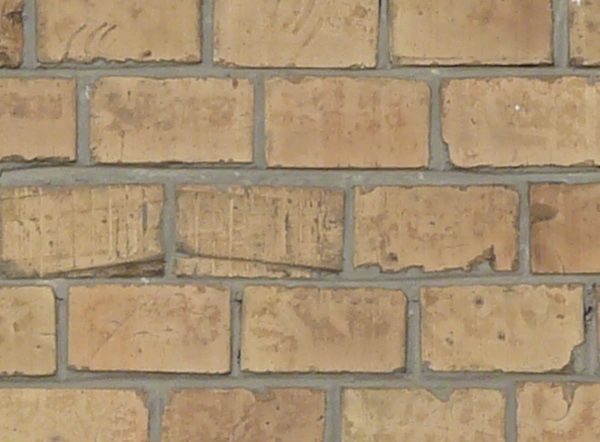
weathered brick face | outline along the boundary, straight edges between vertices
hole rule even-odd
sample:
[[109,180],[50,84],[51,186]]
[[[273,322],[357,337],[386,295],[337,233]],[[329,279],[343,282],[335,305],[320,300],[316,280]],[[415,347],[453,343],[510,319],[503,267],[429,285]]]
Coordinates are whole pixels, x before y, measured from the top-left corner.
[[0,442],[600,442],[600,111],[600,0],[0,0]]

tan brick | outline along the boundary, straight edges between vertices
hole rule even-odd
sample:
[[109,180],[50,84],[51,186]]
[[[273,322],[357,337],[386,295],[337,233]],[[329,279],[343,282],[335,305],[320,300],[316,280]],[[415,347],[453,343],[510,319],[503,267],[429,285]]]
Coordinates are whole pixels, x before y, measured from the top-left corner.
[[413,168],[427,166],[429,154],[429,87],[423,82],[381,78],[306,77],[302,78],[277,78],[267,81],[266,118],[266,153],[269,166],[321,168],[351,167],[362,168],[386,167]]
[[120,441],[125,442],[147,442],[148,411],[144,404],[144,400],[136,391],[104,390],[50,389],[0,389],[0,440],[10,442],[32,441],[65,442],[95,441],[100,442]]
[[541,383],[527,383],[520,387],[517,394],[518,404],[517,412],[519,441],[528,442],[588,442],[600,440],[600,384],[563,384]]
[[549,79],[521,78],[507,78],[452,80],[443,88],[443,136],[448,145],[451,161],[460,167],[493,166],[500,167],[550,165],[567,166],[581,164],[600,164],[599,134],[596,125],[600,115],[600,85],[592,85],[584,77],[558,77]]
[[200,0],[178,0],[176,8],[169,0],[129,0],[125,3],[119,0],[37,0],[38,34],[38,57],[41,62],[50,63],[69,61],[89,63],[99,59],[118,61],[157,61],[168,60],[182,62],[196,62],[200,60]]
[[433,370],[446,371],[468,370],[473,371],[494,371],[541,372],[561,369],[569,364],[573,349],[584,340],[583,307],[583,286],[537,286],[519,285],[515,286],[486,286],[428,287],[421,291],[421,349],[423,361]]
[[18,67],[22,61],[22,55],[24,43],[23,16],[24,0],[0,0],[0,67]]
[[163,270],[163,256],[160,225],[163,202],[163,191],[160,185],[114,185],[109,186],[53,187],[30,187],[0,188],[0,273],[8,277],[48,277],[55,276],[72,277],[158,274]]
[[551,0],[508,0],[500,2],[483,2],[479,0],[465,0],[449,3],[445,0],[432,0],[425,3],[417,0],[391,0],[390,8],[391,34],[390,38],[392,57],[394,63],[420,65],[434,64],[447,65],[472,64],[496,64],[501,65],[550,63],[552,59],[552,21]]
[[328,67],[375,67],[378,26],[378,0],[301,0],[297,1],[257,0],[250,2],[246,0],[220,0],[215,3],[215,29],[214,60],[218,63],[245,66]]
[[54,295],[52,289],[48,287],[1,287],[0,292],[0,374],[49,375],[54,373],[56,368],[55,325],[55,314]]
[[597,232],[600,227],[600,184],[537,184],[530,187],[530,211],[531,263],[532,271],[536,273],[596,273],[600,271],[600,237]]
[[125,77],[103,78],[95,84],[93,90],[91,125],[91,146],[93,158],[100,163],[205,162],[251,162],[253,155],[253,88],[250,80],[238,79],[197,78],[160,79]]
[[202,185],[185,185],[177,189],[177,249],[181,256],[177,260],[177,274],[182,275],[201,275],[255,277],[310,277],[312,271],[336,272],[342,268],[344,193],[337,189],[288,187],[251,187],[233,186],[224,188]]
[[569,2],[570,24],[570,52],[571,64],[578,65],[596,65],[600,64],[600,44],[598,41],[600,37],[600,4],[593,0],[574,0]]
[[490,442],[505,442],[504,429],[505,400],[501,392],[492,390],[478,389],[462,389],[453,391],[447,399],[439,399],[427,390],[389,389],[350,389],[343,392],[343,442],[399,441]]
[[322,391],[303,389],[274,389],[257,392],[240,389],[228,390],[184,390],[175,392],[163,416],[163,442],[197,441],[202,440],[213,442],[247,442],[266,441],[289,442],[324,442],[324,432],[325,398]]
[[371,190],[355,188],[355,242],[354,263],[355,267],[377,265],[384,271],[397,271],[417,266],[426,271],[437,271],[451,269],[469,270],[473,266],[483,261],[489,261],[495,271],[508,271],[517,268],[519,196],[513,189],[497,186],[473,186],[464,188],[445,186],[423,186],[419,187],[377,187]]
[[37,160],[74,160],[76,156],[76,135],[75,82],[69,79],[47,78],[2,78],[0,82],[0,160],[22,161]]
[[243,370],[259,372],[305,372],[309,371],[330,372],[344,371],[361,372],[388,372],[404,367],[405,359],[405,323],[406,297],[401,291],[370,288],[353,288],[323,289],[312,287],[256,287],[248,287],[244,292],[242,322],[242,343],[241,364]]
[[215,287],[189,285],[185,286],[155,285],[133,286],[100,285],[87,287],[81,286],[71,288],[69,298],[69,364],[79,369],[114,371],[142,371],[208,373],[227,373],[230,367],[230,301],[228,289]]

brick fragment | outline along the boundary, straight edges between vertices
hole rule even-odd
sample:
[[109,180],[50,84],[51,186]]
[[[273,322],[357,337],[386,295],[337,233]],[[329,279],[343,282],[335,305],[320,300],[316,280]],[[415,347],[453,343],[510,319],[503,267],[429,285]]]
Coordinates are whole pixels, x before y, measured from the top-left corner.
[[120,77],[101,78],[93,87],[91,126],[91,147],[93,158],[99,163],[215,162],[251,162],[253,155],[253,90],[251,81],[243,79],[194,78],[162,79]]
[[54,295],[52,289],[48,287],[4,287],[0,288],[0,374],[47,375],[53,374],[56,368],[55,323],[55,312]]
[[0,0],[0,67],[6,67],[15,68],[21,65],[23,56],[22,54],[24,43],[23,16],[24,0]]
[[600,45],[599,41],[600,33],[600,4],[592,0],[578,0],[568,2],[570,22],[569,30],[570,32],[570,45],[569,49],[570,53],[571,64],[581,66],[591,66],[600,64]]
[[354,234],[355,240],[354,267],[378,265],[383,271],[397,271],[418,266],[427,272],[454,269],[468,270],[480,262],[489,261],[495,271],[512,271],[517,268],[519,196],[514,189],[497,186],[472,186],[464,188],[445,186],[424,186],[420,187],[378,187],[368,190],[361,188],[355,188],[355,223]]
[[175,392],[163,415],[163,442],[172,442],[204,440],[214,442],[226,442],[234,440],[238,442],[273,441],[284,442],[324,442],[325,395],[322,391],[303,389],[273,389],[257,392],[241,389],[230,390],[183,390]]
[[188,285],[184,286],[158,285],[130,286],[106,285],[72,287],[69,297],[69,364],[78,369],[114,371],[142,371],[204,373],[227,373],[230,368],[230,314],[229,291],[224,288]]
[[583,306],[583,286],[537,286],[520,285],[516,286],[484,286],[428,287],[421,291],[421,344],[422,360],[434,371],[485,371],[542,372],[562,369],[569,364],[573,348],[584,341]]
[[201,275],[255,277],[262,276],[274,278],[286,276],[295,277],[310,277],[312,271],[336,272],[341,270],[342,262],[344,194],[342,190],[321,188],[271,187],[262,186],[252,187],[232,186],[224,188],[204,185],[185,185],[177,189],[177,251],[181,254],[177,260],[177,274],[182,275]]
[[462,389],[453,391],[447,399],[439,399],[427,390],[377,389],[350,389],[343,392],[343,442],[398,441],[491,442],[505,442],[504,424],[505,408],[505,400],[501,392],[492,390],[478,389]]
[[157,274],[163,271],[163,253],[160,228],[163,199],[163,187],[156,185],[114,185],[106,186],[50,187],[0,187],[0,274],[12,278],[51,277],[128,276]]
[[380,78],[305,77],[301,78],[274,78],[267,82],[266,114],[267,162],[271,167],[324,168],[352,167],[359,168],[415,168],[427,166],[429,157],[429,104],[430,94],[429,87],[423,82]]
[[295,288],[254,286],[246,289],[244,293],[242,320],[242,343],[241,364],[243,370],[259,372],[305,372],[309,371],[326,372],[346,371],[361,372],[389,372],[403,367],[405,360],[405,319],[406,299],[402,291],[368,288],[323,289],[311,287],[299,287]]

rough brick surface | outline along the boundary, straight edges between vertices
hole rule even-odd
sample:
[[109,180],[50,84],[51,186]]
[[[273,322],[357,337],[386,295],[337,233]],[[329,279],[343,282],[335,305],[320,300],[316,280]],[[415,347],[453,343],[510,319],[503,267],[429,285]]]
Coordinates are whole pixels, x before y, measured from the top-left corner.
[[459,167],[491,166],[500,167],[552,165],[567,166],[581,164],[600,164],[599,138],[596,123],[600,114],[600,85],[592,84],[584,77],[524,78],[507,78],[451,80],[443,90],[443,134],[449,148],[450,159]]
[[180,186],[177,191],[177,249],[180,254],[186,254],[177,258],[177,272],[181,275],[202,275],[254,277],[258,276],[275,277],[286,276],[309,277],[312,271],[340,271],[342,263],[344,194],[342,190],[317,188],[265,187],[248,187],[234,186],[223,188],[200,185]]
[[100,442],[148,442],[147,430],[148,424],[148,411],[140,394],[133,391],[105,390],[13,389],[5,389],[0,391],[0,440],[13,442],[30,441],[67,442],[95,441]]
[[321,1],[309,0],[290,1],[258,0],[251,2],[244,0],[220,0],[215,3],[215,48],[214,58],[217,63],[245,66],[330,67],[373,67],[375,63],[378,27],[378,0],[325,0]]
[[55,314],[54,295],[52,289],[48,287],[2,287],[0,291],[0,374],[48,375],[54,373],[56,368],[55,353]]
[[518,402],[517,414],[518,420],[518,440],[525,442],[588,442],[600,440],[600,384],[567,384],[529,383],[521,386],[518,390],[517,398]]
[[584,340],[583,307],[583,286],[572,287],[562,286],[520,286],[429,287],[422,290],[421,301],[421,352],[423,361],[433,370],[446,371],[496,371],[541,372],[561,369],[569,364],[572,350]]
[[306,77],[302,78],[277,78],[268,80],[266,106],[267,161],[270,166],[320,168],[353,167],[361,168],[392,167],[414,168],[427,166],[429,154],[429,87],[423,82],[381,78]]
[[74,160],[76,155],[76,135],[75,82],[69,79],[29,78],[25,79],[3,78],[0,82],[0,160],[20,161],[37,160]]
[[160,231],[163,191],[161,186],[123,185],[108,186],[54,187],[20,187],[0,188],[0,273],[7,277],[98,276],[133,275],[153,274],[162,271],[163,263]]
[[393,290],[360,288],[336,289],[268,287],[254,287],[246,288],[243,301],[241,366],[243,370],[262,372],[302,372],[311,371],[328,372],[343,371],[366,372],[389,372],[404,366],[405,356],[405,317],[406,299],[402,292]]
[[530,190],[530,209],[531,265],[534,273],[594,273],[600,271],[600,238],[598,234],[600,223],[600,208],[598,204],[600,196],[600,184],[590,184],[569,185],[564,184],[541,184],[532,186]]
[[298,389],[276,389],[257,392],[239,389],[228,390],[184,390],[175,392],[163,415],[163,442],[174,442],[204,440],[214,442],[228,442],[234,440],[238,442],[273,441],[284,442],[320,442],[324,441],[325,393],[316,390]]
[[571,63],[577,65],[596,65],[600,64],[600,45],[599,41],[600,33],[600,4],[592,0],[569,1],[570,23],[570,51]]
[[50,63],[69,61],[89,63],[99,59],[122,61],[130,60],[148,61],[175,60],[179,62],[195,62],[200,60],[200,0],[178,0],[176,8],[169,0],[130,0],[126,2],[119,0],[41,0],[37,2],[38,31],[38,57],[41,62]]
[[425,3],[417,0],[391,0],[391,44],[392,58],[395,63],[422,65],[434,64],[447,65],[472,64],[495,64],[500,65],[549,63],[552,59],[552,21],[551,0],[508,0],[500,2],[490,2],[478,0],[465,0],[449,3],[444,0],[433,0]]
[[400,441],[490,442],[504,442],[504,421],[505,399],[500,391],[478,389],[463,389],[453,391],[447,399],[439,399],[431,393],[425,390],[378,389],[366,390],[350,389],[343,392],[343,442]]
[[250,80],[238,79],[196,78],[159,79],[122,77],[102,78],[93,88],[91,124],[91,148],[94,159],[102,163],[194,162],[251,162],[253,155],[253,88]]
[[519,199],[517,192],[509,188],[497,186],[474,186],[463,188],[447,186],[429,186],[425,187],[377,187],[370,190],[355,188],[355,244],[354,263],[355,267],[375,265],[386,271],[397,271],[412,267],[420,267],[425,271],[436,271],[459,268],[466,270],[483,261],[489,261],[495,271],[506,271],[515,269],[517,264],[518,240],[517,226]]
[[21,64],[24,41],[23,28],[23,16],[24,0],[0,0],[0,67],[17,67]]
[[133,371],[153,371],[209,373],[224,373],[230,370],[230,314],[229,291],[224,288],[191,285],[185,286],[156,285],[132,286],[100,285],[91,287],[80,286],[71,288],[69,298],[69,364],[79,369]]

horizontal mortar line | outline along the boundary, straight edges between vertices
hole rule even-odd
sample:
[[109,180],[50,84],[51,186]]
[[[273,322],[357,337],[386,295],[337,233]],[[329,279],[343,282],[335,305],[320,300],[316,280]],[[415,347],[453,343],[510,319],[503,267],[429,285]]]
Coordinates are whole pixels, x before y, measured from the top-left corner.
[[430,66],[397,66],[388,68],[368,69],[324,68],[296,68],[274,67],[270,68],[205,66],[201,65],[187,65],[133,64],[129,65],[117,64],[93,65],[77,64],[73,65],[45,66],[7,70],[0,70],[0,77],[87,76],[156,76],[160,77],[201,76],[254,78],[259,74],[269,77],[304,76],[390,77],[407,78],[424,78],[435,76],[450,78],[501,76],[549,76],[558,75],[595,76],[600,75],[600,66],[593,67],[541,65],[521,66]]
[[138,183],[142,184],[167,182],[178,184],[189,184],[281,185],[342,186],[346,185],[365,186],[388,185],[457,185],[496,184],[509,186],[524,182],[552,182],[573,183],[600,182],[600,172],[596,169],[574,170],[570,168],[533,171],[524,171],[517,169],[506,171],[483,172],[416,170],[319,170],[277,169],[201,168],[159,168],[62,166],[51,166],[37,167],[3,170],[0,175],[0,185],[47,185],[112,184]]

